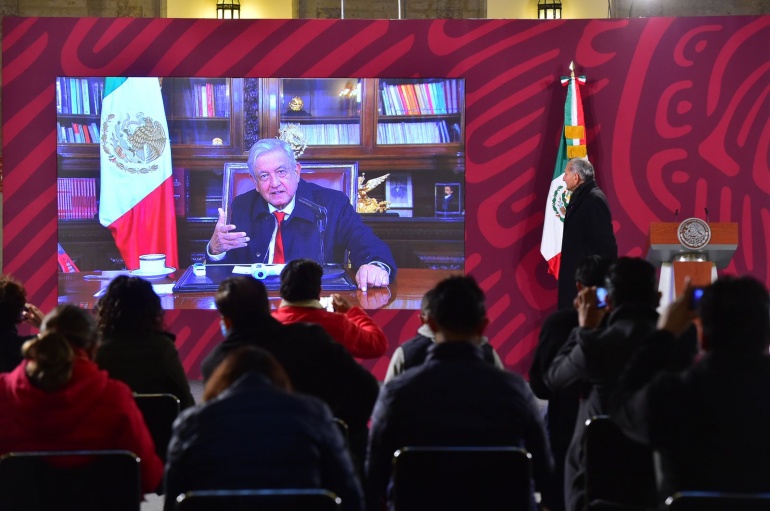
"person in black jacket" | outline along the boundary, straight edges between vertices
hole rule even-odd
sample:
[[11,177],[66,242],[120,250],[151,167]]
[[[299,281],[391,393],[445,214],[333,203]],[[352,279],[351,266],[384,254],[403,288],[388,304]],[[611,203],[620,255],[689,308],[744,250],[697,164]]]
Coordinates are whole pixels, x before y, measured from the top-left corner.
[[23,343],[35,336],[19,336],[17,328],[18,323],[26,322],[38,329],[44,316],[38,308],[31,304],[26,302],[26,291],[22,285],[9,276],[0,276],[0,372],[11,372],[23,361],[22,350]]
[[[436,343],[430,347],[424,363],[407,371],[383,386],[374,409],[366,463],[366,488],[367,508],[371,511],[379,511],[384,501],[391,496],[387,495],[394,452],[405,446],[446,446],[459,445],[514,446],[526,449],[532,456],[532,471],[537,491],[549,492],[552,475],[552,459],[545,430],[536,401],[526,383],[520,376],[497,368],[483,360],[478,341],[488,323],[483,292],[472,277],[456,276],[444,280],[437,285],[429,305],[429,323],[436,334]],[[485,509],[485,495],[479,495],[478,508]]]
[[204,388],[204,405],[186,411],[175,421],[165,474],[166,510],[174,511],[178,494],[194,490],[274,488],[318,488],[332,491],[342,499],[342,511],[362,511],[363,496],[359,480],[341,434],[328,407],[316,398],[291,393],[290,380],[274,357],[264,350],[251,346],[243,346],[230,352],[216,369]]
[[[770,491],[770,468],[767,461],[770,456],[770,402],[767,398],[770,387],[770,296],[765,285],[753,278],[728,276],[720,278],[704,291],[698,309],[691,306],[689,288],[665,310],[658,323],[659,329],[632,360],[619,383],[612,418],[628,436],[655,449],[659,454],[661,473],[660,496],[662,500],[678,491],[708,491],[750,493]],[[694,365],[681,355],[686,349],[681,334],[690,327],[696,316],[700,316],[699,336],[703,355]]]
[[225,338],[224,342],[213,349],[202,363],[202,373],[204,380],[208,380],[216,367],[228,352],[242,345],[253,345],[266,350],[276,357],[288,374],[296,391],[319,398],[331,408],[333,414],[348,425],[351,452],[359,464],[363,462],[368,432],[368,422],[379,388],[376,378],[356,361],[341,344],[335,342],[321,326],[307,323],[282,324],[272,317],[265,287],[261,282],[250,276],[235,276],[222,281],[215,296],[215,302],[221,317],[221,325]]
[[572,308],[577,291],[574,284],[575,271],[579,263],[589,255],[600,255],[613,260],[617,258],[618,250],[612,224],[611,214],[606,196],[596,183],[594,167],[587,159],[573,158],[567,164],[563,178],[567,188],[572,193],[565,213],[558,280],[558,309]]
[[[542,325],[532,364],[529,372],[530,386],[534,394],[541,399],[548,400],[547,411],[547,426],[554,458],[555,488],[550,500],[543,502],[550,511],[562,511],[564,507],[564,494],[563,489],[565,457],[575,428],[581,391],[581,385],[575,385],[553,393],[545,383],[544,377],[554,358],[567,341],[571,331],[579,326],[577,309],[573,308],[557,310],[546,318]],[[576,290],[604,285],[604,278],[610,263],[609,259],[596,255],[585,258],[578,267],[575,276]]]
[[[656,270],[650,263],[642,259],[622,257],[609,268],[605,281],[608,293],[606,309],[597,309],[595,288],[585,288],[578,294],[577,303],[578,318],[580,327],[572,330],[568,341],[554,359],[544,377],[545,382],[552,392],[559,392],[577,385],[581,386],[583,394],[579,405],[578,416],[565,464],[565,503],[567,511],[582,511],[585,507],[585,455],[582,448],[586,421],[594,416],[608,414],[610,397],[627,362],[635,352],[655,330],[658,316],[656,310],[660,297],[657,287]],[[605,314],[608,314],[604,328],[598,328]]]

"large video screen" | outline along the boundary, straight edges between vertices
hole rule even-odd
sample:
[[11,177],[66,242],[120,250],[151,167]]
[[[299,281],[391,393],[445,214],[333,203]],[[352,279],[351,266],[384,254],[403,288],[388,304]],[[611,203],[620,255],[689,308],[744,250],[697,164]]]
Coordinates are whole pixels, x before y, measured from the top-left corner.
[[[233,199],[248,192],[255,198],[250,207],[262,200],[247,165],[248,149],[260,139],[280,137],[293,143],[302,181],[343,194],[348,203],[344,210],[362,229],[343,246],[334,223],[340,210],[302,198],[305,185],[298,185],[296,208],[307,208],[317,224],[307,240],[308,252],[293,250],[294,255],[314,259],[325,265],[322,296],[340,292],[367,309],[419,309],[421,296],[439,280],[465,270],[464,80],[440,78],[381,79],[369,78],[155,78],[160,95],[160,113],[139,106],[149,93],[121,96],[115,92],[126,86],[103,77],[59,77],[56,81],[58,180],[59,302],[71,302],[91,308],[114,276],[128,274],[151,280],[166,309],[214,309],[213,294],[219,282],[232,274],[250,274],[264,281],[275,307],[279,302],[278,292],[280,264],[273,264],[273,250],[259,250],[259,240],[251,240],[250,259],[227,257],[220,262],[207,256],[207,246],[223,208],[227,224],[233,221]],[[394,277],[387,286],[360,289],[356,282],[356,262],[382,242],[390,253],[378,259],[392,260]],[[125,221],[126,209],[114,205],[134,193],[135,183],[156,171],[156,184],[143,193],[159,195],[164,188],[172,202]],[[159,225],[165,236],[173,238],[172,248],[154,250],[124,247],[156,236]],[[170,150],[170,168],[163,169],[162,158],[149,163],[150,158]],[[233,232],[249,229],[236,224]],[[106,172],[121,173],[116,180]]]

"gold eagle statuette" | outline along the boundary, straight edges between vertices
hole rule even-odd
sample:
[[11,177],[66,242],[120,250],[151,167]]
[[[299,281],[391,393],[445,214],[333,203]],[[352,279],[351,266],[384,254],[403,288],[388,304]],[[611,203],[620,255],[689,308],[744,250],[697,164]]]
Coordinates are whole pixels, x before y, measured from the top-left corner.
[[371,191],[384,182],[388,178],[390,174],[386,174],[380,177],[366,181],[363,173],[358,179],[358,190],[357,213],[381,213],[389,209],[390,201],[379,201],[376,199],[368,197],[367,193]]

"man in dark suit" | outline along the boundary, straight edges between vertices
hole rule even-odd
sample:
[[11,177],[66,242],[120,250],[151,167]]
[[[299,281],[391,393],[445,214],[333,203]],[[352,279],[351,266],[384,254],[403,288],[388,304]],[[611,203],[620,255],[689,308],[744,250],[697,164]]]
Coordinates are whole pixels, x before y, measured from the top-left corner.
[[[564,511],[564,494],[563,489],[565,457],[575,428],[582,385],[576,385],[553,393],[545,383],[544,376],[555,357],[567,341],[572,330],[579,326],[578,311],[574,308],[557,310],[546,318],[541,327],[537,346],[529,373],[530,387],[538,398],[548,400],[547,411],[547,427],[554,458],[556,486],[550,500],[542,502],[551,511]],[[604,280],[610,261],[598,255],[593,255],[584,259],[577,269],[575,276],[575,283],[577,290],[604,285]]]
[[[609,399],[627,362],[643,342],[655,331],[660,294],[657,290],[656,269],[644,259],[622,257],[608,269],[605,284],[608,292],[606,309],[597,308],[595,288],[585,288],[578,294],[576,306],[578,313],[579,328],[572,330],[568,341],[554,359],[544,377],[545,383],[552,392],[560,392],[579,384],[583,390],[574,431],[565,462],[565,497],[567,511],[580,511],[585,508],[585,454],[583,450],[583,440],[586,419],[609,413]],[[609,314],[603,327],[599,328],[605,314]],[[644,500],[646,496],[639,496],[640,501]]]
[[594,167],[587,159],[573,158],[567,164],[563,178],[567,188],[572,193],[565,213],[558,281],[558,309],[571,308],[577,292],[574,283],[576,266],[589,255],[598,255],[612,259],[617,258],[618,252],[617,245],[612,225],[612,219],[607,199],[596,183]]
[[[428,322],[435,333],[435,344],[430,347],[425,362],[408,370],[382,387],[374,410],[366,464],[366,479],[368,510],[380,510],[389,483],[394,451],[404,446],[440,446],[463,445],[516,446],[526,449],[532,456],[533,477],[539,491],[547,491],[551,481],[552,459],[545,431],[535,399],[524,380],[519,376],[495,367],[484,360],[479,341],[488,322],[483,292],[472,278],[455,276],[444,280],[435,287],[430,301]],[[485,509],[484,495],[479,495],[478,508]]]
[[347,249],[353,268],[357,269],[356,280],[359,288],[387,286],[395,276],[397,269],[389,247],[365,225],[345,194],[300,179],[301,166],[296,160],[293,150],[286,142],[276,139],[262,139],[252,146],[247,161],[256,189],[237,196],[232,203],[232,224],[226,224],[224,211],[220,209],[217,224],[207,248],[209,261],[228,263],[284,263],[294,259],[307,258],[320,262],[343,264]]
[[[667,308],[660,318],[658,331],[632,361],[620,382],[613,419],[629,437],[649,445],[659,453],[662,478],[660,492],[662,498],[681,490],[739,492],[770,492],[770,467],[767,462],[770,457],[770,402],[767,398],[770,388],[770,295],[763,284],[751,277],[722,277],[705,290],[698,309],[693,311],[689,286],[682,295]],[[700,344],[705,353],[694,365],[677,364],[682,340],[677,336],[690,326],[696,315],[700,316]]]
[[336,342],[318,325],[307,323],[282,324],[271,316],[267,293],[263,284],[250,276],[238,276],[228,278],[220,284],[214,301],[221,316],[221,327],[225,338],[224,342],[214,348],[202,363],[202,375],[206,381],[226,354],[237,347],[244,345],[253,345],[268,351],[282,364],[290,379],[294,390],[319,398],[328,404],[335,416],[347,423],[352,454],[362,463],[364,457],[369,419],[379,388],[377,380],[350,355],[342,345]]

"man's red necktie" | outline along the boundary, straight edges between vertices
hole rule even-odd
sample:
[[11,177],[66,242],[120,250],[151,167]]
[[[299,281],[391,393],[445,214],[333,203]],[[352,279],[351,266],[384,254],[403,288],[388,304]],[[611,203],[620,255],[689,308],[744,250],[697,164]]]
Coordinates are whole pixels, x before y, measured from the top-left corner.
[[282,223],[286,214],[285,212],[277,211],[273,213],[276,218],[278,223],[277,226],[277,230],[275,240],[274,251],[273,264],[281,264],[285,263],[284,249],[282,237]]

